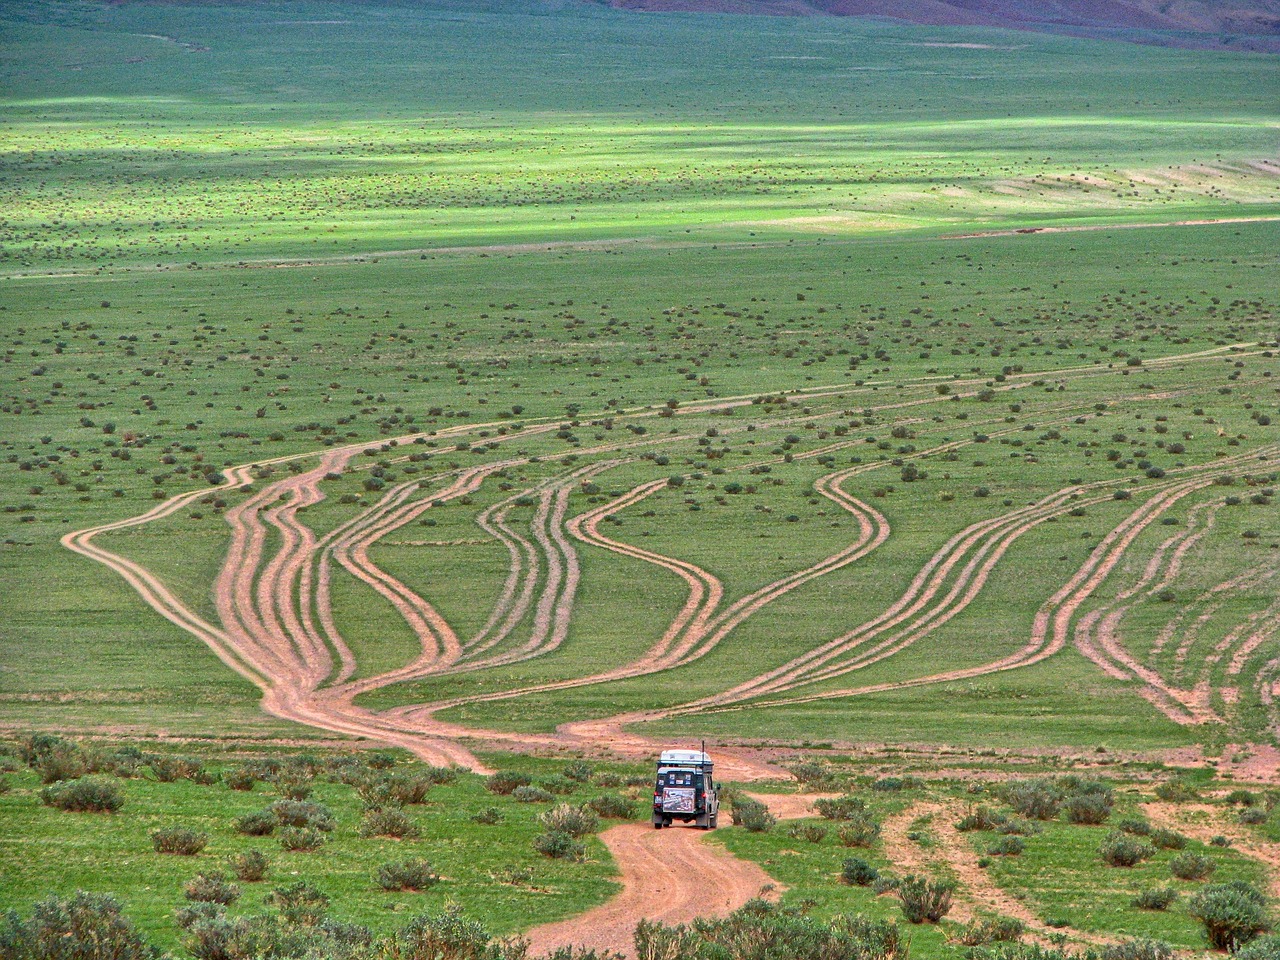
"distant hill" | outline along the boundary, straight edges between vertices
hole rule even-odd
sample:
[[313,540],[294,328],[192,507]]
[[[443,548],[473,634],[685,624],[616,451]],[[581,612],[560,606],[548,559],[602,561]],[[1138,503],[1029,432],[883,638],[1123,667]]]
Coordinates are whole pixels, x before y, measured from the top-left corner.
[[605,0],[611,7],[647,11],[682,11],[790,16],[848,16],[885,17],[921,24],[984,26],[1028,30],[1165,45],[1280,53],[1280,0],[1123,0],[1101,3],[1088,0],[874,0]]

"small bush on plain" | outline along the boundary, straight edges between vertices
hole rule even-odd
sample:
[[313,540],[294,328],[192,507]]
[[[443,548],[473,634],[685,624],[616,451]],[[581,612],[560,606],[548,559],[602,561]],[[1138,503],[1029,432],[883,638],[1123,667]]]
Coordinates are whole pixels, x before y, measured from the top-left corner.
[[440,882],[440,878],[429,861],[422,859],[410,859],[382,864],[377,868],[375,879],[379,886],[388,891],[425,891]]
[[1233,952],[1270,929],[1265,907],[1266,899],[1261,892],[1247,884],[1237,881],[1224,884],[1211,884],[1198,891],[1188,900],[1188,913],[1203,925],[1205,938],[1213,949]]
[[1163,887],[1159,888],[1147,888],[1140,891],[1131,902],[1133,906],[1139,909],[1155,911],[1163,911],[1177,901],[1179,895],[1177,890],[1172,887]]
[[288,826],[280,828],[277,839],[282,849],[291,852],[313,852],[319,850],[324,844],[327,839],[325,833],[315,828]]
[[25,920],[14,910],[0,921],[0,955],[9,960],[156,960],[160,952],[149,945],[123,914],[120,904],[113,897],[80,891],[67,898],[52,896],[35,904],[30,919]]
[[511,795],[518,787],[531,785],[532,777],[528,775],[511,771],[498,771],[488,777],[484,785],[487,790],[498,795]]
[[879,871],[861,858],[848,858],[843,861],[841,872],[841,881],[847,884],[858,886],[870,886],[879,876]]
[[1149,843],[1135,839],[1119,831],[1113,831],[1104,840],[1099,848],[1099,854],[1109,866],[1129,868],[1155,855],[1155,848]]
[[221,874],[213,873],[202,873],[195,876],[184,885],[183,892],[186,899],[190,901],[228,905],[232,903],[240,897],[240,889]]
[[1216,865],[1212,858],[1205,855],[1189,851],[1185,851],[1174,857],[1169,864],[1171,875],[1183,880],[1194,881],[1200,881],[1208,879],[1216,869]]
[[911,923],[916,924],[925,922],[936,923],[950,911],[956,884],[949,881],[935,880],[915,875],[909,875],[899,882],[896,891],[904,917]]
[[270,867],[270,860],[264,852],[255,849],[233,855],[230,859],[230,868],[237,879],[243,882],[258,882],[264,880]]
[[124,805],[124,793],[119,784],[109,779],[89,776],[74,780],[58,782],[41,790],[40,797],[43,804],[63,810],[74,812],[101,812],[112,813],[117,811]]
[[385,810],[368,812],[363,817],[358,831],[362,837],[380,836],[401,839],[414,839],[420,836],[421,830],[403,810],[394,807]]
[[533,842],[534,849],[543,856],[553,859],[559,859],[579,861],[585,858],[586,849],[584,844],[577,840],[575,836],[569,833],[561,831],[552,831],[537,836]]
[[202,852],[209,840],[208,834],[183,827],[160,828],[152,832],[151,837],[154,849],[158,853],[185,856],[192,856]]

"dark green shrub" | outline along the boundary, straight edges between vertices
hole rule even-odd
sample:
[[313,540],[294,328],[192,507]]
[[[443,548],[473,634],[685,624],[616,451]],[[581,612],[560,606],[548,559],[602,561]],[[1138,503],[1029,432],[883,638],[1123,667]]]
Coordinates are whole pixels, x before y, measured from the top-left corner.
[[593,810],[586,806],[574,806],[562,803],[538,815],[538,823],[549,832],[563,832],[575,837],[593,833],[599,829],[599,818]]
[[1238,822],[1244,825],[1260,825],[1268,821],[1269,815],[1266,810],[1260,807],[1248,807],[1239,811],[1238,818]]
[[744,797],[734,799],[731,811],[731,819],[734,824],[742,827],[750,832],[768,832],[777,822],[776,818],[769,812],[766,805],[762,802]]
[[457,781],[459,773],[457,768],[449,767],[432,766],[428,765],[423,775],[435,785],[445,785],[454,783]]
[[477,823],[484,825],[494,825],[502,823],[505,819],[505,815],[502,810],[496,807],[491,806],[483,809],[472,816],[472,820]]
[[543,856],[554,859],[561,859],[578,861],[584,859],[586,851],[584,844],[579,841],[571,834],[559,830],[538,835],[533,842],[534,849]]
[[958,932],[949,936],[949,940],[964,946],[981,946],[993,943],[1001,943],[1017,941],[1025,932],[1025,924],[1016,918],[1004,917],[993,917],[972,921]]
[[1209,843],[1210,845],[1222,848],[1229,848],[1231,845],[1231,841],[1228,837],[1221,835],[1216,835],[1210,838]]
[[202,874],[195,876],[184,885],[183,892],[187,900],[199,902],[229,905],[239,898],[240,890],[235,884],[231,883],[221,874]]
[[275,780],[274,785],[276,793],[286,800],[301,801],[306,801],[313,791],[313,786],[311,778],[294,774],[281,775]]
[[1156,786],[1155,793],[1158,798],[1167,802],[1185,802],[1199,799],[1199,790],[1192,782],[1185,780],[1171,780]]
[[234,822],[234,826],[238,833],[248,836],[266,836],[272,834],[280,824],[276,816],[267,810],[262,812],[247,814],[238,818]]
[[1280,935],[1274,934],[1255,938],[1239,949],[1234,954],[1235,960],[1280,960]]
[[1103,945],[1100,954],[1100,960],[1172,960],[1174,953],[1170,945],[1162,941],[1143,938]]
[[618,794],[605,794],[594,798],[587,803],[588,807],[602,818],[628,820],[633,818],[636,812],[637,806],[636,802],[625,796]]
[[426,859],[410,859],[382,864],[377,868],[375,879],[379,886],[388,891],[425,891],[440,882],[440,877]]
[[209,836],[205,833],[182,827],[160,828],[151,833],[154,850],[158,853],[185,856],[192,856],[201,852],[208,843]]
[[1166,909],[1178,899],[1178,891],[1172,887],[1164,887],[1162,888],[1148,888],[1140,891],[1131,902],[1134,907],[1145,910],[1162,911]]
[[1046,780],[1015,780],[1002,785],[997,792],[1000,797],[1021,816],[1035,820],[1048,821],[1058,816],[1062,802],[1062,793],[1056,785]]
[[1149,836],[1152,832],[1152,825],[1147,821],[1139,819],[1124,819],[1115,824],[1116,828],[1126,833],[1138,836]]
[[1174,857],[1169,864],[1172,875],[1182,880],[1195,881],[1200,881],[1208,879],[1216,869],[1216,865],[1212,858],[1205,855],[1189,851],[1185,851]]
[[576,760],[569,763],[563,771],[563,775],[567,778],[580,783],[586,783],[590,781],[594,773],[594,769],[590,764],[583,760]]
[[124,805],[124,793],[119,784],[111,780],[98,777],[84,777],[76,780],[63,781],[44,788],[39,795],[42,803],[62,810],[76,812],[115,812]]
[[1005,815],[996,811],[985,805],[979,805],[964,816],[955,826],[958,831],[965,832],[993,830],[1000,825],[1005,823],[1008,819]]
[[450,908],[439,914],[417,916],[395,935],[395,949],[388,954],[406,960],[498,960],[502,960],[502,954],[492,950],[491,936],[480,923],[463,917],[456,908]]
[[228,772],[224,776],[224,782],[229,789],[237,791],[251,791],[259,780],[248,768],[242,767]]
[[162,755],[153,754],[145,756],[146,762],[158,782],[171,783],[183,778],[200,782],[207,779],[203,762],[199,759],[175,755]]
[[865,814],[867,809],[864,801],[854,795],[846,795],[834,798],[821,798],[814,802],[814,810],[821,816],[827,819],[837,821],[846,821]]
[[953,882],[926,878],[916,875],[908,875],[899,882],[896,891],[904,917],[911,923],[916,924],[927,922],[936,923],[950,911],[955,887]]
[[1230,792],[1223,798],[1223,802],[1229,805],[1238,805],[1244,807],[1253,807],[1259,805],[1259,799],[1257,795],[1250,791],[1245,789],[1237,789]]
[[424,804],[427,800],[427,795],[436,782],[428,774],[392,774],[385,778],[386,795],[391,803],[403,806]]
[[564,776],[553,774],[538,779],[535,785],[555,795],[564,796],[570,795],[580,786],[579,782]]
[[1212,948],[1233,952],[1270,928],[1266,916],[1264,895],[1250,885],[1238,882],[1208,885],[1193,895],[1188,902],[1188,913],[1203,924],[1205,937]]
[[487,778],[484,785],[487,790],[498,795],[511,795],[519,786],[529,786],[532,782],[532,778],[528,775],[511,771],[498,771]]
[[1004,835],[1025,836],[1033,836],[1043,832],[1043,827],[1040,822],[1016,818],[1011,818],[995,826],[995,831]]
[[796,823],[788,827],[787,834],[794,839],[804,840],[810,843],[818,844],[824,840],[827,834],[827,827],[817,824]]
[[336,825],[332,812],[325,806],[309,802],[284,799],[272,803],[268,809],[281,825],[293,827],[304,827],[326,832],[332,831]]
[[859,858],[848,858],[843,861],[841,872],[841,879],[845,884],[860,886],[870,886],[879,876],[879,871],[865,861]]
[[159,951],[149,945],[122,914],[120,904],[113,897],[80,891],[67,898],[52,896],[35,904],[30,920],[23,920],[16,911],[10,911],[0,924],[0,956],[10,960],[152,960],[159,957]]
[[992,856],[1019,856],[1025,851],[1025,842],[1020,836],[1003,836],[988,845],[986,853]]
[[536,803],[551,802],[555,800],[555,795],[540,787],[531,785],[523,785],[516,788],[510,795],[515,801],[523,803]]
[[1108,790],[1106,793],[1089,793],[1075,794],[1067,797],[1063,803],[1063,807],[1067,820],[1071,823],[1081,825],[1100,825],[1110,817],[1114,802],[1111,794]]
[[305,926],[315,926],[321,923],[327,914],[330,898],[314,886],[304,881],[299,881],[287,887],[276,888],[264,899],[264,903],[276,907],[282,919],[289,923]]
[[84,749],[74,742],[62,740],[52,744],[35,758],[32,765],[39,774],[43,784],[51,784],[66,780],[73,780],[84,776],[90,772],[90,764]]
[[1115,867],[1129,868],[1155,855],[1155,848],[1149,843],[1137,840],[1119,831],[1112,831],[1104,840],[1099,848],[1099,853],[1105,863]]
[[368,812],[363,817],[358,831],[362,837],[382,836],[403,839],[415,839],[421,835],[420,829],[403,810],[394,807],[385,810]]
[[1188,842],[1186,837],[1172,830],[1164,828],[1158,828],[1151,831],[1149,835],[1149,840],[1151,844],[1160,849],[1183,850]]
[[322,847],[326,839],[325,833],[315,828],[307,827],[286,826],[279,829],[277,839],[282,849],[291,852],[314,852]]
[[230,865],[234,876],[243,882],[258,882],[266,878],[270,864],[269,858],[264,852],[257,850],[250,850],[233,855],[230,859]]
[[872,846],[881,834],[881,825],[872,817],[868,814],[863,814],[840,824],[838,831],[839,842],[845,847],[862,848],[868,848]]
[[871,885],[872,890],[877,896],[895,892],[901,882],[900,878],[884,873],[880,873]]
[[918,778],[911,776],[890,776],[874,780],[870,786],[870,790],[881,792],[899,792],[911,789],[917,789],[925,785]]

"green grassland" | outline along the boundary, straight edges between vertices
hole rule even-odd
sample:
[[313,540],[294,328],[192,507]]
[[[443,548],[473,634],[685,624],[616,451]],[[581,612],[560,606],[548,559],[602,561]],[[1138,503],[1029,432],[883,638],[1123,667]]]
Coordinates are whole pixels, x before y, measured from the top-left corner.
[[[0,208],[4,438],[0,465],[6,622],[0,634],[0,722],[9,727],[251,738],[321,734],[260,713],[257,688],[223,668],[203,645],[145,607],[117,574],[62,549],[58,538],[206,487],[210,495],[158,522],[101,535],[100,544],[147,568],[205,619],[218,618],[211,590],[231,540],[224,517],[249,491],[211,489],[228,467],[257,463],[255,492],[347,443],[368,446],[300,517],[322,537],[378,502],[367,480],[443,487],[456,470],[510,458],[502,473],[370,546],[371,561],[425,595],[462,637],[480,630],[506,575],[507,551],[474,523],[481,510],[596,461],[622,459],[568,497],[571,517],[656,477],[684,479],[610,518],[608,536],[706,569],[734,600],[845,548],[855,526],[813,486],[833,470],[865,465],[843,488],[882,512],[893,532],[871,557],[812,581],[771,603],[704,656],[663,674],[462,705],[440,716],[494,729],[548,731],[565,720],[677,706],[738,684],[880,614],[952,535],[1072,485],[1104,483],[1132,494],[1050,519],[1016,539],[970,607],[898,654],[857,672],[856,684],[893,683],[992,661],[1022,645],[1042,604],[1162,482],[1277,442],[1275,288],[1280,190],[1274,166],[1278,89],[1273,59],[879,22],[628,15],[599,8],[389,4],[119,5],[68,2],[5,7]],[[1142,750],[1275,739],[1258,657],[1248,663],[1229,725],[1177,726],[1070,648],[1047,662],[970,681],[840,697],[851,676],[812,681],[793,693],[826,698],[771,706],[768,697],[649,725],[657,736],[1063,746],[1091,743]],[[533,660],[379,687],[358,702],[379,709],[588,676],[642,655],[685,602],[684,585],[655,565],[578,543],[582,575],[564,644]],[[1200,490],[1168,516],[1235,494],[1185,562],[1173,592],[1191,598],[1247,568],[1276,565],[1275,460],[1232,466],[1235,487]],[[364,678],[410,661],[419,643],[402,618],[366,586],[336,571],[333,617]],[[1272,580],[1234,591],[1186,656],[1199,663],[1246,618],[1266,613]],[[1132,583],[1172,528],[1154,524],[1087,603],[1102,606]],[[1125,618],[1126,643],[1145,654],[1177,606],[1150,599]],[[530,613],[495,652],[513,650],[532,628]]]

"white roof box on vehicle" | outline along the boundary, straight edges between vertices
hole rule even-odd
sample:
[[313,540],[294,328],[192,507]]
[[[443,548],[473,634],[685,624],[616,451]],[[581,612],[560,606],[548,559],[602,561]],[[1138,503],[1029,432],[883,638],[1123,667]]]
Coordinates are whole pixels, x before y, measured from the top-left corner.
[[705,752],[692,750],[665,750],[660,753],[659,765],[665,766],[670,765],[674,766],[691,765],[712,765],[711,758]]

